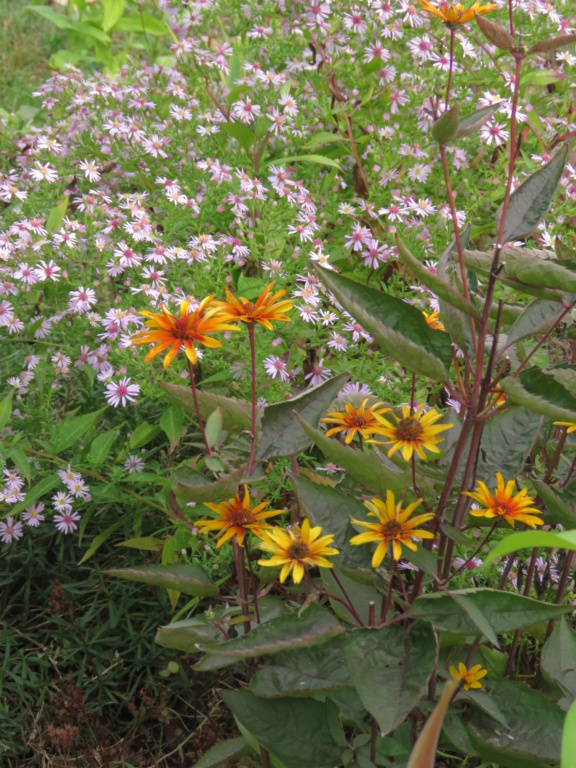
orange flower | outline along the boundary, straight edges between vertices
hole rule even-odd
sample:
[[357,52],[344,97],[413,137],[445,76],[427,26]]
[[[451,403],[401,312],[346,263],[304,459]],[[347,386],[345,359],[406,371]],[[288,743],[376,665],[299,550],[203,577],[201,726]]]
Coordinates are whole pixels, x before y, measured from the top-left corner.
[[424,310],[423,314],[429,327],[435,330],[445,331],[445,327],[439,318],[439,311],[432,312],[429,316]]
[[194,342],[213,348],[222,347],[221,342],[209,336],[216,331],[239,330],[236,326],[226,323],[231,318],[218,306],[208,309],[215,296],[211,295],[204,299],[194,311],[190,312],[190,301],[181,301],[179,318],[168,311],[165,306],[161,306],[162,314],[156,314],[146,311],[139,312],[148,319],[146,325],[149,330],[140,331],[130,338],[133,345],[152,343],[156,344],[146,355],[145,362],[148,362],[160,353],[169,348],[170,350],[164,359],[164,369],[169,366],[183,346],[187,357],[194,365],[197,361],[197,354],[194,346]]
[[217,548],[236,535],[239,546],[243,546],[246,533],[250,531],[259,537],[263,536],[265,530],[272,527],[263,521],[269,518],[283,513],[283,510],[265,510],[269,502],[264,502],[251,509],[250,504],[250,494],[246,487],[243,500],[238,493],[232,498],[219,504],[205,502],[204,504],[218,515],[218,519],[208,520],[200,520],[195,523],[203,532],[220,530],[220,536],[217,542]]
[[256,323],[263,325],[270,330],[274,330],[271,321],[290,321],[290,318],[282,313],[292,309],[293,305],[289,300],[280,300],[287,293],[284,289],[271,295],[271,290],[274,284],[272,281],[262,292],[255,304],[244,297],[237,298],[226,288],[227,302],[219,302],[220,307],[228,314],[228,319],[241,321],[249,324]]
[[447,1],[443,0],[438,7],[429,2],[429,0],[417,0],[427,13],[438,18],[446,24],[449,28],[454,29],[461,25],[469,22],[473,20],[476,14],[481,15],[485,15],[496,9],[497,5],[493,3],[484,6],[480,6],[480,0],[477,0],[472,7],[465,11],[462,4],[450,5]]
[[469,513],[473,516],[491,519],[501,517],[514,527],[515,521],[522,522],[532,528],[543,525],[543,520],[536,516],[542,513],[534,504],[534,499],[528,496],[525,488],[515,494],[516,485],[514,479],[505,483],[502,473],[497,473],[497,487],[492,494],[484,482],[478,481],[476,490],[472,492],[464,492],[464,495],[471,497],[482,506],[477,509],[472,509]]

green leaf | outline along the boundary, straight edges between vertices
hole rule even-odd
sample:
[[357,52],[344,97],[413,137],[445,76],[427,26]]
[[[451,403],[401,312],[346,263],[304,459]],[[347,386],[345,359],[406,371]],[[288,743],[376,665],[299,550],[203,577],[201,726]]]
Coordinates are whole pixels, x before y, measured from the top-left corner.
[[184,424],[184,410],[180,404],[175,403],[163,412],[159,422],[161,428],[167,436],[170,442],[171,448],[172,452],[179,442],[181,437]]
[[72,419],[64,419],[54,430],[52,440],[53,446],[52,451],[56,456],[69,448],[92,428],[106,409],[106,407],[94,412]]
[[280,162],[283,164],[297,162],[312,163],[318,165],[325,165],[342,171],[340,164],[331,158],[322,155],[314,154],[309,155],[301,155],[285,157],[284,156],[280,157],[269,158],[265,164],[266,166],[271,164]]
[[271,699],[260,699],[248,691],[221,691],[222,698],[243,727],[247,729],[271,754],[279,759],[286,768],[333,768],[341,764],[342,748],[332,735],[339,732],[339,726],[336,707],[329,706],[330,702],[321,702],[310,699],[303,699],[295,705],[294,700],[289,698]]
[[398,235],[396,235],[396,242],[400,259],[414,275],[417,279],[425,285],[439,297],[468,315],[476,319],[480,320],[480,314],[476,308],[469,304],[463,295],[448,282],[432,272],[413,256]]
[[530,285],[576,293],[576,265],[570,261],[561,261],[556,258],[554,252],[535,249],[506,249],[503,259],[506,275],[519,281],[521,286]]
[[[217,408],[221,411],[223,422],[223,427],[227,432],[238,433],[251,430],[251,406],[249,402],[201,391],[197,391],[197,396],[201,415],[204,420]],[[192,394],[189,387],[160,382],[161,387],[169,398],[180,404],[185,410],[196,415]],[[259,407],[257,416],[261,417],[262,411]]]
[[347,142],[346,138],[338,134],[325,131],[319,131],[314,133],[306,144],[302,146],[302,149],[314,149],[321,145],[338,142]]
[[129,446],[132,450],[143,447],[153,440],[161,431],[161,427],[158,425],[153,425],[145,421],[143,421],[137,426],[130,436],[129,441]]
[[214,650],[217,656],[203,658],[193,667],[198,671],[205,671],[222,667],[243,659],[278,653],[290,649],[320,645],[332,638],[344,633],[344,628],[337,622],[329,611],[313,603],[303,612],[280,617],[254,627],[250,633],[216,645],[204,642],[198,643],[198,649],[209,653]]
[[164,626],[159,627],[155,640],[156,644],[168,648],[179,650],[184,652],[198,654],[197,644],[201,642],[212,642],[217,643],[224,638],[221,631],[215,627],[213,622],[208,620],[205,615],[201,615]]
[[219,502],[234,496],[243,477],[243,466],[213,482],[207,482],[206,476],[195,473],[189,467],[183,466],[176,470],[175,477],[177,484],[175,492],[179,501],[190,502]]
[[108,44],[111,42],[110,37],[101,29],[87,22],[73,21],[68,24],[68,28],[78,33],[83,36],[87,36],[93,38],[101,43]]
[[274,458],[293,455],[309,446],[311,438],[296,418],[296,413],[302,419],[316,427],[321,417],[348,379],[348,373],[342,373],[287,401],[283,401],[266,407],[262,421],[262,436],[258,445],[257,458],[264,461]]
[[27,6],[25,10],[33,12],[43,17],[52,23],[58,28],[62,30],[68,29],[70,26],[68,19],[63,13],[60,13],[47,6]]
[[541,418],[526,408],[514,408],[497,415],[485,422],[481,443],[481,447],[477,471],[478,477],[486,482],[493,483],[497,472],[501,472],[506,477],[515,477],[524,465],[525,457],[529,454],[541,424]]
[[439,119],[434,122],[431,129],[431,134],[433,139],[440,144],[450,143],[456,137],[459,126],[459,105],[457,102],[452,108],[444,112]]
[[508,333],[504,345],[501,347],[500,354],[506,349],[523,339],[539,334],[546,333],[553,325],[563,311],[562,305],[556,302],[534,299],[526,305]]
[[576,635],[563,618],[556,625],[542,652],[541,663],[541,669],[545,677],[550,681],[557,683],[565,695],[568,695],[566,701],[568,705],[576,698]]
[[8,422],[10,418],[12,410],[12,402],[14,390],[11,390],[7,396],[2,400],[0,402],[0,430],[4,428]]
[[238,758],[252,753],[252,750],[243,737],[239,736],[216,744],[207,751],[194,766],[194,768],[218,768],[221,766],[229,766],[233,760],[236,766]]
[[566,716],[562,734],[561,757],[561,768],[576,768],[576,701],[574,701],[571,706]]
[[545,520],[556,524],[560,524],[568,530],[576,528],[576,512],[573,506],[569,501],[565,501],[559,493],[554,490],[548,485],[537,479],[531,479],[532,484],[546,506],[547,515]]
[[106,460],[114,443],[118,436],[118,429],[112,429],[101,434],[92,441],[90,448],[90,456],[92,464],[95,468],[101,467]]
[[108,32],[113,28],[123,15],[125,8],[126,0],[102,0],[104,14],[103,15],[102,28],[104,32]]
[[320,646],[278,654],[271,665],[260,667],[252,679],[250,689],[255,695],[265,698],[276,698],[284,696],[307,697],[320,692],[351,687],[352,683],[345,661],[340,638],[336,638]]
[[564,549],[572,551],[576,551],[576,530],[559,532],[555,532],[536,530],[538,531],[526,531],[508,535],[505,539],[501,540],[487,556],[484,562],[486,564],[503,555],[523,549],[540,547],[545,548],[551,548]]
[[117,530],[125,524],[125,520],[121,518],[111,525],[102,533],[94,537],[88,549],[78,563],[78,565],[81,565],[90,559],[107,540]]
[[[487,588],[456,590],[452,593],[463,596],[481,610],[496,634],[510,631],[561,616],[569,611],[571,607],[550,604],[510,592],[504,592]],[[454,599],[446,594],[437,592],[420,596],[414,602],[406,615],[432,622],[436,629],[457,634],[474,635],[478,633],[477,625]],[[502,544],[517,536],[523,536],[528,534],[514,534],[503,540]],[[493,559],[492,552],[484,563]]]
[[490,105],[465,116],[460,118],[458,129],[455,138],[457,140],[468,136],[475,132],[490,119],[491,119],[497,108],[495,105]]
[[350,314],[372,335],[383,351],[412,372],[437,380],[444,381],[448,380],[452,357],[451,344],[448,334],[431,329],[420,311],[399,298],[369,287],[334,272],[316,268],[322,282]]
[[466,596],[455,592],[448,591],[447,593],[467,615],[470,620],[474,623],[482,635],[484,635],[488,641],[499,649],[498,639],[489,621],[479,606],[473,601]]
[[212,583],[207,575],[200,567],[189,564],[174,564],[164,565],[159,564],[148,566],[137,566],[129,568],[106,570],[105,573],[110,576],[174,590],[186,595],[202,597],[216,597],[219,593],[218,586]]
[[69,197],[66,195],[63,201],[51,209],[46,219],[46,228],[48,232],[53,233],[58,232],[62,225],[63,220],[67,210]]
[[121,547],[137,549],[145,551],[162,551],[163,547],[163,541],[151,536],[146,537],[139,537],[131,539],[115,544],[115,547]]
[[335,439],[326,437],[325,433],[312,427],[302,420],[299,420],[304,430],[316,445],[328,459],[344,469],[346,473],[358,483],[370,489],[377,495],[385,499],[387,490],[393,491],[395,495],[399,496],[412,488],[412,479],[408,468],[401,471],[387,466],[373,453],[363,453],[341,443]]
[[504,768],[543,768],[547,766],[557,766],[560,758],[560,746],[564,714],[558,706],[540,693],[521,684],[502,679],[490,688],[490,696],[498,708],[505,714],[508,726],[494,727],[495,721],[489,716],[481,712],[475,712],[468,725],[473,745],[483,758],[496,763]]
[[205,429],[206,440],[211,449],[212,449],[218,440],[222,429],[223,421],[222,414],[219,408],[211,413],[206,422]]
[[349,634],[344,642],[344,650],[349,671],[356,690],[364,706],[377,721],[381,732],[387,734],[398,726],[415,706],[427,689],[428,682],[436,664],[437,652],[437,639],[430,625],[424,622],[417,622],[408,629],[392,626],[375,629],[356,629]]
[[[236,81],[242,77],[243,65],[243,59],[242,52],[238,50],[235,50],[232,55],[229,61],[229,68],[230,72],[227,81],[227,88],[232,89],[235,85]],[[233,100],[235,100],[235,96]]]
[[[549,207],[563,172],[569,147],[565,145],[548,163],[526,179],[510,196],[501,245],[527,236],[537,225]],[[496,227],[500,229],[501,208],[497,214]]]
[[146,34],[154,36],[161,36],[166,34],[170,34],[170,29],[163,21],[154,17],[147,13],[143,13],[138,15],[124,16],[115,24],[115,29],[121,31],[129,31]]
[[[560,302],[564,300],[564,295],[563,291],[530,284],[521,282],[508,276],[505,272],[499,274],[498,278],[500,282],[521,292],[530,295],[543,299]],[[484,252],[479,251],[463,250],[464,262],[467,268],[485,277],[489,276],[492,262],[492,256]],[[505,259],[510,249],[506,249],[502,266],[506,267]]]
[[14,464],[22,475],[23,475],[29,483],[32,477],[32,472],[28,458],[23,449],[16,445],[15,445],[8,451],[7,458],[11,459]]
[[26,494],[24,500],[11,507],[11,514],[17,514],[24,510],[54,489],[58,485],[61,483],[59,476],[55,473],[44,478],[31,488]]
[[246,126],[240,123],[234,122],[223,122],[221,125],[228,135],[237,140],[249,156],[251,148],[255,140],[255,134]]
[[505,377],[500,381],[501,388],[512,402],[524,406],[535,413],[542,415],[554,421],[563,421],[576,422],[576,398],[561,384],[552,375],[544,373],[540,368],[531,368],[520,373],[518,377]]

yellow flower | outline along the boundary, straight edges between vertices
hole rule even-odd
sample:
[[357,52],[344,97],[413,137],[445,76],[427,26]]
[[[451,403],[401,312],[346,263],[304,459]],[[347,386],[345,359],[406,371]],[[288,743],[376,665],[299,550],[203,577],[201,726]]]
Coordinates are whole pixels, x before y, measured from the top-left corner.
[[382,417],[377,418],[385,428],[381,433],[390,439],[384,443],[371,439],[367,442],[386,445],[393,443],[387,455],[392,456],[397,450],[402,449],[402,455],[405,461],[410,461],[415,450],[421,459],[426,460],[424,449],[434,453],[440,452],[436,445],[445,438],[438,438],[439,433],[453,427],[453,424],[435,425],[435,422],[442,418],[442,414],[433,409],[423,414],[424,405],[422,403],[412,415],[408,406],[402,406],[402,419],[392,414],[397,423],[394,425]]
[[554,426],[559,426],[566,427],[567,434],[570,434],[576,432],[576,423],[572,422],[568,422],[558,421],[557,422],[553,422]]
[[386,503],[376,497],[363,503],[369,510],[368,517],[378,517],[379,523],[363,522],[352,518],[352,523],[356,524],[367,531],[354,537],[349,541],[353,546],[371,542],[379,542],[372,559],[372,568],[379,568],[388,548],[388,544],[392,541],[392,552],[394,560],[398,561],[402,554],[402,544],[413,551],[417,551],[417,546],[411,539],[433,539],[435,535],[428,531],[416,528],[434,517],[432,513],[423,514],[410,519],[413,512],[421,504],[422,498],[410,504],[403,510],[400,502],[396,503],[393,491],[387,491]]
[[356,410],[351,403],[345,404],[345,412],[329,412],[326,417],[321,419],[322,423],[338,425],[331,428],[325,433],[329,437],[341,432],[346,432],[345,444],[350,444],[357,432],[362,437],[366,437],[372,434],[384,434],[382,426],[377,417],[391,410],[390,408],[378,408],[383,404],[378,402],[367,408],[366,405],[369,399],[367,397]]
[[210,334],[218,331],[239,330],[236,326],[228,324],[229,317],[225,315],[220,307],[209,308],[215,296],[211,295],[204,299],[194,311],[190,311],[190,302],[182,301],[180,305],[180,317],[173,315],[162,305],[162,314],[156,314],[143,310],[140,314],[148,318],[146,325],[149,330],[140,331],[131,337],[131,344],[137,345],[155,342],[155,346],[146,355],[144,362],[148,362],[160,353],[169,348],[170,350],[164,359],[164,369],[170,365],[183,346],[187,358],[195,365],[197,361],[197,354],[194,346],[194,342],[213,348],[222,347],[221,342],[211,338]]
[[445,331],[445,328],[443,324],[439,319],[439,311],[435,311],[429,315],[423,310],[423,314],[429,327],[434,330]]
[[321,536],[322,530],[320,526],[312,527],[306,518],[300,527],[295,525],[293,529],[285,529],[278,527],[262,532],[262,541],[259,545],[260,549],[273,555],[269,560],[258,560],[259,565],[272,567],[281,566],[280,581],[284,582],[292,570],[294,584],[300,583],[304,575],[305,567],[314,567],[333,568],[332,563],[325,557],[339,554],[338,550],[330,546],[333,542],[334,535]]
[[534,515],[540,515],[541,511],[533,506],[535,500],[527,495],[527,490],[523,489],[514,496],[515,481],[511,480],[505,485],[503,475],[497,472],[497,487],[493,495],[482,481],[478,481],[478,486],[474,492],[463,492],[481,504],[481,508],[470,510],[472,516],[491,518],[501,517],[514,527],[515,521],[523,522],[531,528],[544,524],[542,520]]
[[449,28],[454,29],[461,25],[469,22],[474,19],[475,14],[481,15],[485,15],[496,9],[498,5],[491,3],[484,6],[480,6],[480,0],[477,0],[472,7],[465,11],[462,4],[451,5],[443,0],[438,7],[430,3],[429,0],[417,0],[427,13],[438,18],[446,24]]
[[270,330],[274,330],[271,321],[290,321],[290,318],[282,313],[292,309],[293,305],[290,300],[280,300],[287,292],[282,290],[271,295],[271,290],[274,284],[272,281],[263,291],[255,303],[243,297],[237,298],[226,288],[227,302],[219,302],[223,310],[228,313],[231,320],[239,320],[246,323],[258,323]]
[[454,666],[450,666],[450,672],[453,678],[462,680],[464,684],[464,688],[467,692],[470,688],[475,689],[482,689],[482,684],[478,681],[487,675],[487,669],[482,669],[480,664],[475,665],[468,670],[464,663],[460,662],[457,671]]
[[271,526],[261,521],[283,513],[283,510],[272,510],[264,511],[268,505],[268,502],[264,502],[251,509],[249,492],[246,487],[243,500],[238,493],[232,498],[219,504],[204,502],[206,506],[215,512],[222,519],[200,520],[194,524],[203,532],[212,531],[220,531],[220,535],[217,541],[217,548],[236,535],[239,546],[243,546],[245,535],[249,530],[259,537]]

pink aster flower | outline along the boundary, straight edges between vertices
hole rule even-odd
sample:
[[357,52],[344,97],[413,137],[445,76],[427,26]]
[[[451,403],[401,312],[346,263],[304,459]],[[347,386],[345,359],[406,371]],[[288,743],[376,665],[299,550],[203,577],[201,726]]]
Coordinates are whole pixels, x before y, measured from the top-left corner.
[[13,517],[7,517],[5,522],[0,522],[0,540],[3,542],[8,544],[21,538],[23,534],[21,522],[14,522]]
[[57,529],[64,534],[68,534],[78,529],[77,523],[80,519],[80,515],[74,511],[67,511],[60,514],[56,514],[53,518]]
[[109,404],[116,408],[120,403],[124,408],[128,402],[135,403],[141,387],[137,384],[130,384],[131,379],[128,377],[123,377],[118,383],[111,381],[106,384],[105,396]]

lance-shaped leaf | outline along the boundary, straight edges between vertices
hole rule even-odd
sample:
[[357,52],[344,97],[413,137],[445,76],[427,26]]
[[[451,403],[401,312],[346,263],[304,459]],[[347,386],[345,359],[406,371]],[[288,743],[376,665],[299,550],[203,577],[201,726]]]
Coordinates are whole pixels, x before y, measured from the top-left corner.
[[500,357],[504,350],[515,344],[521,340],[539,334],[545,333],[552,327],[563,311],[563,307],[559,303],[550,301],[533,299],[523,310],[515,322],[507,335],[506,341],[500,350]]
[[567,713],[563,729],[561,752],[561,768],[576,768],[576,701],[574,701]]
[[480,321],[480,314],[476,308],[469,304],[463,295],[446,280],[431,272],[427,267],[414,257],[397,234],[396,236],[396,242],[400,259],[414,275],[420,281],[440,298],[474,318]]
[[576,34],[566,34],[553,37],[540,41],[534,45],[527,51],[526,56],[527,56],[537,53],[544,53],[562,48],[576,43]]
[[340,732],[337,708],[327,703],[304,698],[296,704],[292,698],[262,699],[247,691],[235,691],[222,691],[221,696],[241,725],[251,734],[268,750],[279,759],[285,768],[332,768],[341,764],[342,744],[334,736]]
[[487,19],[480,15],[475,14],[476,20],[481,31],[488,40],[502,50],[507,52],[511,52],[515,50],[515,42],[513,36],[503,27]]
[[348,373],[342,373],[287,401],[280,402],[266,407],[262,421],[262,435],[258,445],[257,458],[263,460],[292,455],[304,449],[310,444],[311,440],[295,416],[297,414],[308,423],[317,426],[321,417],[348,379]]
[[[245,401],[197,390],[198,401],[201,415],[204,421],[217,409],[221,411],[223,427],[227,432],[239,433],[251,429],[251,404]],[[192,393],[190,388],[165,382],[160,382],[161,387],[170,399],[181,405],[187,411],[195,415],[195,408]],[[261,417],[261,409],[258,409],[258,416]]]
[[[454,591],[458,595],[462,595],[480,609],[496,633],[509,632],[539,622],[559,617],[571,610],[570,606],[553,605],[513,593],[486,588]],[[437,629],[458,634],[471,635],[478,635],[478,627],[465,610],[448,595],[437,592],[423,595],[415,600],[407,616],[429,620]],[[499,544],[505,544],[509,539],[526,534],[513,534],[505,539]],[[493,560],[493,552],[489,558]]]
[[407,629],[396,626],[355,630],[349,634],[344,642],[344,649],[347,665],[355,688],[364,706],[377,721],[382,734],[389,733],[401,723],[418,702],[427,689],[428,682],[436,664],[437,648],[437,639],[430,625],[424,622],[417,622]]
[[460,118],[459,126],[455,138],[456,139],[464,138],[470,135],[476,131],[490,119],[496,111],[498,104],[485,107],[470,114]]
[[531,482],[540,497],[546,506],[546,522],[550,522],[554,524],[561,524],[564,528],[568,530],[576,528],[576,506],[571,499],[565,498],[558,492],[542,481],[534,478]]
[[252,748],[247,743],[243,736],[239,736],[216,744],[203,754],[199,761],[195,763],[193,768],[218,768],[237,764],[238,759],[253,752]]
[[337,637],[319,646],[281,653],[276,656],[271,664],[260,667],[252,679],[250,689],[258,696],[266,698],[275,698],[283,696],[307,697],[314,693],[352,687],[352,681],[345,662],[341,639]]
[[507,377],[502,379],[500,384],[510,401],[524,406],[535,413],[542,415],[555,421],[565,421],[576,422],[576,398],[559,382],[552,375],[544,373],[540,368],[532,368],[521,372],[517,377]]
[[411,371],[436,380],[444,381],[448,379],[452,355],[450,339],[447,334],[431,329],[419,310],[396,297],[369,287],[334,272],[317,268],[317,272],[326,288],[331,291],[344,308],[372,335],[383,351]]
[[220,593],[217,585],[213,584],[207,575],[200,567],[190,564],[179,564],[165,565],[160,564],[151,566],[139,566],[121,569],[113,569],[105,571],[107,575],[127,580],[161,587],[179,592],[186,595],[202,597],[215,597]]
[[563,618],[558,622],[543,649],[541,661],[541,669],[545,677],[550,681],[558,684],[564,695],[568,697],[565,701],[568,705],[576,696],[576,635]]
[[230,473],[222,476],[214,482],[207,482],[206,477],[185,466],[177,468],[175,475],[177,483],[175,490],[178,501],[189,502],[220,502],[234,496],[243,477],[243,466]]
[[499,648],[498,640],[493,628],[483,612],[476,603],[470,600],[467,596],[454,592],[446,592],[459,606],[467,614],[470,619],[476,626],[482,635],[484,635],[488,641],[498,648]]
[[524,465],[525,459],[532,447],[537,436],[542,421],[541,417],[526,408],[512,408],[487,420],[482,434],[481,449],[477,469],[477,477],[491,484],[495,482],[496,473],[500,471],[506,477],[515,477]]
[[504,258],[506,274],[510,277],[518,280],[523,283],[576,293],[576,264],[572,261],[559,261],[552,252],[540,251],[533,249],[514,249],[507,251]]
[[218,656],[206,657],[195,665],[195,669],[203,671],[222,667],[246,658],[274,654],[288,650],[319,645],[344,632],[344,628],[333,616],[330,612],[316,604],[312,604],[300,615],[296,613],[280,617],[254,627],[250,633],[216,645],[204,642],[198,644],[199,649],[209,653],[213,651]]
[[96,423],[106,409],[106,407],[94,412],[70,419],[65,419],[54,428],[52,439],[53,445],[52,452],[57,455],[72,446],[75,442],[86,434]]
[[407,768],[435,768],[437,746],[442,729],[443,721],[451,701],[459,685],[459,680],[453,679],[447,682],[437,705],[428,718],[417,740],[411,753]]
[[310,438],[328,459],[344,469],[348,475],[358,483],[365,486],[384,498],[387,490],[391,490],[397,495],[401,495],[412,487],[411,475],[408,469],[402,471],[393,469],[387,466],[373,453],[362,453],[342,444],[338,440],[326,437],[325,433],[312,427],[301,419],[301,425]]
[[[548,209],[560,180],[566,162],[568,147],[565,145],[548,163],[530,176],[514,191],[510,197],[501,245],[527,236],[537,225]],[[500,208],[496,218],[496,226],[499,231],[502,210]]]
[[[495,559],[502,556],[522,549],[535,548],[540,547],[545,548],[564,549],[572,551],[576,551],[576,530],[558,532],[544,531],[538,530],[536,531],[525,531],[509,535],[498,543],[486,558],[485,563],[491,562]],[[562,607],[570,609],[570,606],[557,606]]]
[[455,104],[451,109],[443,113],[441,117],[434,123],[431,130],[431,134],[435,141],[442,144],[447,143],[453,140],[457,133],[459,125],[459,105]]
[[[502,258],[504,269],[498,276],[498,281],[519,291],[536,297],[542,299],[559,302],[563,301],[564,297],[563,291],[530,284],[525,284],[516,279],[507,276],[505,269],[506,258],[511,249],[506,249],[503,253]],[[492,255],[479,251],[464,250],[463,255],[465,264],[467,268],[485,277],[489,276],[492,263]]]
[[216,628],[213,623],[204,616],[200,616],[159,627],[154,642],[164,647],[191,653],[198,653],[197,645],[201,642],[211,642],[216,643],[223,638],[221,631]]

